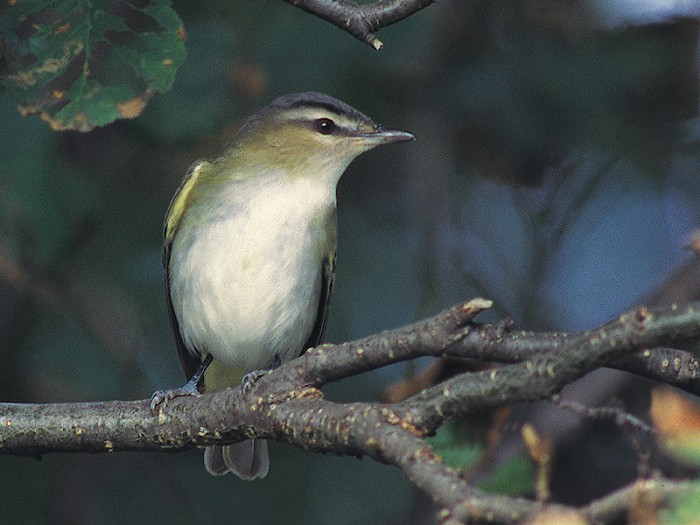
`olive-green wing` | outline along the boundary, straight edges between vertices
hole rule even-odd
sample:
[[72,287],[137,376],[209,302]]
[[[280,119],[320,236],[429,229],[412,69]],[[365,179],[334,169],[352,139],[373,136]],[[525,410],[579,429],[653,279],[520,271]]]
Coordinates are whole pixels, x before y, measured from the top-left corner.
[[163,237],[164,237],[162,260],[165,271],[166,299],[171,326],[175,339],[178,356],[181,367],[188,381],[199,368],[201,358],[197,349],[188,349],[185,344],[181,333],[178,320],[173,307],[170,291],[170,264],[172,245],[183,215],[190,193],[203,169],[211,164],[206,161],[199,161],[192,166],[178,189],[169,206],[165,221]]

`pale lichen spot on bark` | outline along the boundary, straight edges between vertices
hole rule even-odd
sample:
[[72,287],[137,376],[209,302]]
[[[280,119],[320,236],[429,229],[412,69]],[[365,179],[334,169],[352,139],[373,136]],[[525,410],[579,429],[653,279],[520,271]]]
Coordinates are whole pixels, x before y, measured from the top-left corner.
[[442,508],[438,513],[438,517],[440,521],[444,521],[448,520],[451,516],[451,513],[449,509],[445,508]]
[[372,437],[371,437],[366,440],[366,447],[374,449],[379,448],[379,442],[376,438]]
[[648,308],[644,307],[639,307],[635,312],[635,318],[637,322],[642,323],[652,320],[652,315]]

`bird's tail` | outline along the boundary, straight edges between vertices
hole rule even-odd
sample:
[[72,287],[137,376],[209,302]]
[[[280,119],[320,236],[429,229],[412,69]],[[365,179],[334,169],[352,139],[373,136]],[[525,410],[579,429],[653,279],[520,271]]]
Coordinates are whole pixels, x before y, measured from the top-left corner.
[[232,472],[242,479],[247,480],[252,480],[265,477],[268,473],[269,463],[268,447],[266,440],[252,439],[231,445],[221,446],[211,446],[206,448],[204,454],[204,462],[206,470],[211,474],[217,476]]

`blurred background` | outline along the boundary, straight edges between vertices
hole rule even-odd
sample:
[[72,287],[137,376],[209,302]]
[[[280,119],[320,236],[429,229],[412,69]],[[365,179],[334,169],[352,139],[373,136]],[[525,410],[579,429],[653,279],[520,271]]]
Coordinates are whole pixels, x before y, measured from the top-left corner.
[[[161,227],[168,202],[192,161],[215,154],[246,117],[281,94],[310,90],[326,92],[347,102],[388,127],[413,131],[418,141],[372,151],[354,161],[339,184],[339,249],[328,341],[341,342],[414,321],[476,295],[495,300],[487,321],[511,316],[517,327],[529,330],[575,330],[593,328],[633,305],[692,301],[700,296],[700,265],[689,245],[700,218],[699,7],[697,0],[660,2],[631,0],[442,1],[378,33],[386,46],[378,53],[336,28],[280,1],[173,3],[185,23],[187,56],[171,92],[153,97],[140,117],[85,133],[53,131],[37,117],[21,117],[9,96],[0,90],[0,397],[5,402],[52,402],[148,398],[153,391],[183,383],[166,315],[161,262]],[[434,510],[397,470],[367,460],[317,455],[272,443],[270,475],[254,484],[206,474],[199,451],[171,454],[49,455],[40,461],[0,456],[0,507],[8,523],[238,523],[432,523]],[[520,425],[528,421],[556,444],[552,487],[555,499],[579,505],[635,478],[640,463],[629,441],[611,424],[587,421],[542,402],[514,408],[489,444],[482,437],[494,425],[488,415],[438,434],[436,446],[455,451],[457,464],[467,456],[483,458],[470,475],[483,486],[511,493],[528,494],[532,470],[520,444]],[[564,395],[595,406],[612,404],[646,417],[649,384],[624,374],[600,370],[564,391]],[[325,388],[334,400],[377,400],[396,383],[420,376],[431,361],[398,365]]]

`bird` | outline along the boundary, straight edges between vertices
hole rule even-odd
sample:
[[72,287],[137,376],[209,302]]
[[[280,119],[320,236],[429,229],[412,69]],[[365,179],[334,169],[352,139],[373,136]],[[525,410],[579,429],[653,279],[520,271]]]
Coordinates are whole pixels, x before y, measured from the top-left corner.
[[[154,393],[151,406],[155,409],[161,402],[178,395],[197,395],[204,391],[218,391],[235,386],[295,358],[323,341],[335,272],[337,235],[336,185],[353,158],[379,145],[415,139],[411,133],[385,129],[346,103],[323,93],[305,92],[280,96],[247,120],[215,159],[195,161],[174,195],[164,220],[163,249],[167,306],[181,367],[189,381],[183,388]],[[251,480],[266,476],[270,465],[266,440],[261,439],[250,439],[231,445],[205,447],[204,462],[207,472],[217,476],[232,472],[242,479]]]

